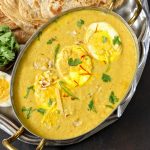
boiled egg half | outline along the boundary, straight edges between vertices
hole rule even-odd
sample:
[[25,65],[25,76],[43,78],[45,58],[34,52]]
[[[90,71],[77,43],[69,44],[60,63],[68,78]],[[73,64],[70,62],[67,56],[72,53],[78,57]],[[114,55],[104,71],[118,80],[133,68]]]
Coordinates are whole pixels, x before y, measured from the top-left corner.
[[93,67],[91,58],[83,47],[78,45],[70,45],[72,46],[68,46],[64,47],[58,55],[56,65],[56,67],[60,77],[61,78],[69,85],[72,87],[81,86],[87,82],[91,75],[92,69]]
[[0,71],[0,107],[7,107],[11,106],[10,93],[10,86],[11,76],[10,75]]
[[55,88],[55,82],[53,82],[57,79],[55,76],[55,80],[53,76],[54,76],[50,71],[46,71],[41,74],[37,74],[35,79],[34,86],[34,91],[35,97],[37,104],[45,107],[48,107],[48,103],[49,99],[53,100],[55,102],[56,97]]
[[89,53],[96,59],[102,62],[107,63],[107,64],[112,62],[118,59],[122,51],[122,44],[121,39],[119,35],[115,29],[108,23],[104,22],[98,22],[96,23],[92,23],[88,28],[86,32],[85,38],[85,42],[87,46]]

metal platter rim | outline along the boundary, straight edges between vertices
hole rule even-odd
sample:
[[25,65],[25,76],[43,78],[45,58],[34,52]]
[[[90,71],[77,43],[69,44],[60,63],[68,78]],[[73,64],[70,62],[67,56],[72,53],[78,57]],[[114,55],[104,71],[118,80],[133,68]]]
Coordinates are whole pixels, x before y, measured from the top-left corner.
[[[124,106],[122,104],[127,103],[127,106],[130,101],[135,91],[136,87],[138,83],[135,78],[135,81],[132,87],[132,93],[131,91],[132,95],[128,94],[129,97],[128,102],[124,102],[123,100],[123,102],[120,106],[119,104],[116,114],[112,116],[109,118],[108,119],[108,123],[106,119],[106,126],[108,126],[110,124],[118,120],[122,115],[126,107],[124,109]],[[0,129],[1,129],[11,135],[18,129],[18,127],[6,117],[4,115],[0,114]],[[32,145],[36,145],[40,142],[40,138],[27,134],[23,134],[19,139],[21,141],[25,143],[32,144]],[[52,145],[56,146],[55,145],[59,146],[64,145],[68,145],[73,144],[79,142],[84,139],[87,138],[86,134],[82,139],[78,139],[78,141],[70,143],[54,143],[56,142],[51,143],[49,140],[47,143],[47,145]],[[150,22],[148,13],[146,12],[149,10],[145,11],[144,10],[146,17],[147,15],[147,17],[146,21],[148,25],[147,29],[150,33],[149,24]],[[146,44],[144,43],[146,39],[150,38],[150,35],[147,35],[145,34],[147,33],[143,34],[147,36],[144,37],[146,38],[142,40],[144,41],[141,41],[142,45]],[[91,134],[95,134],[94,133],[99,131],[102,129],[98,129],[98,131],[96,131],[93,133]],[[122,111],[121,115],[119,115],[119,111]],[[142,71],[143,71],[145,64],[143,64],[143,66]],[[103,127],[100,128],[104,128],[105,126],[104,124]],[[150,39],[149,41],[148,45],[150,43]],[[141,48],[146,48],[144,47],[143,47]],[[147,57],[146,55],[146,57],[145,60]],[[90,135],[87,136],[89,137]],[[148,53],[148,50],[147,51]],[[146,63],[146,60],[145,61]]]

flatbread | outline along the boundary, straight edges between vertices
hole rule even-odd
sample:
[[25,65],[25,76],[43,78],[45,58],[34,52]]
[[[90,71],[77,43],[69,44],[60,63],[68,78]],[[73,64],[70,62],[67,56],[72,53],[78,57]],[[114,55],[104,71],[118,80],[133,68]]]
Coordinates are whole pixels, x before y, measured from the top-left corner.
[[4,25],[9,26],[10,30],[11,29],[15,36],[19,44],[25,44],[27,42],[31,35],[26,33],[25,31],[24,31],[11,20],[5,15],[4,14],[0,9],[0,25]]
[[34,2],[31,3],[31,1],[36,1],[34,0],[27,0],[29,1],[25,0],[19,0],[18,9],[19,7],[19,12],[23,19],[27,20],[27,21],[32,23],[33,25],[40,26],[40,25],[45,23],[47,21],[45,17],[44,19],[41,14],[40,4],[39,6],[34,4]]
[[[69,9],[76,8],[76,7],[93,6],[102,7],[106,7],[108,8],[112,2],[112,0],[0,0],[0,25],[3,24],[7,25],[12,29],[16,29],[15,33],[20,42],[25,42],[29,37],[31,35],[42,25],[46,23],[49,19],[58,14]],[[115,5],[114,3],[114,8],[121,6],[124,1],[125,0],[116,0]],[[20,40],[19,36],[21,36]],[[25,36],[22,35],[24,34]]]
[[0,3],[0,8],[3,13],[10,19],[14,22],[17,24],[15,25],[17,25],[28,33],[31,34],[35,32],[36,30],[36,29],[32,23],[26,20],[20,15],[19,10],[19,0],[1,0]]
[[[113,9],[120,8],[118,7],[122,6],[125,0],[114,0],[114,1]],[[113,0],[107,0],[107,3],[101,5],[104,7],[107,8],[109,8],[109,7]]]
[[0,9],[0,25],[5,25],[10,27],[10,29],[13,29],[11,30],[19,28],[18,26],[5,15],[4,14]]

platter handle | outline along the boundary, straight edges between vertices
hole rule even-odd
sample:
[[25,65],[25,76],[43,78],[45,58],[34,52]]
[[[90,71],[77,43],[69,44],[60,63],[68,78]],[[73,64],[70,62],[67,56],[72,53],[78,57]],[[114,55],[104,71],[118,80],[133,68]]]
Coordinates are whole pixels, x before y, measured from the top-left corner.
[[141,0],[135,0],[137,7],[137,8],[133,16],[129,19],[128,23],[131,27],[132,26],[140,14],[142,10],[142,4]]
[[[137,7],[136,10],[131,18],[127,21],[130,26],[132,26],[140,14],[142,10],[142,4],[141,0],[135,0],[137,6],[135,7]],[[113,10],[115,2],[117,1],[115,0],[113,0],[109,7],[109,10]]]
[[[22,125],[17,132],[15,134],[8,138],[3,140],[2,143],[4,147],[8,150],[17,150],[17,148],[16,148],[12,145],[10,144],[13,142],[20,136],[21,136],[25,129]],[[42,139],[36,149],[37,150],[42,150],[46,142],[46,140],[44,139]]]
[[46,140],[44,139],[42,139],[36,149],[37,150],[42,150],[46,142]]
[[7,139],[4,139],[2,142],[3,146],[8,150],[17,150],[15,147],[10,144],[11,143],[15,141],[24,131],[24,127],[22,125],[17,132],[13,135]]

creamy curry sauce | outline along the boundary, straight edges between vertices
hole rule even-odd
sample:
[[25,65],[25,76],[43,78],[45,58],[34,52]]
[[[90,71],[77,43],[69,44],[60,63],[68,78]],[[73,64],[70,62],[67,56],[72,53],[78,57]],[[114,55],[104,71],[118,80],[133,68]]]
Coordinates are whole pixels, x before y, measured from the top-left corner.
[[80,11],[72,12],[61,17],[51,24],[46,27],[31,44],[26,51],[18,66],[14,82],[14,102],[16,113],[23,124],[32,132],[42,137],[49,139],[68,139],[73,138],[88,132],[97,126],[109,116],[123,99],[129,89],[135,73],[138,59],[137,50],[134,39],[125,25],[115,16],[102,12],[94,10],[84,10]]

